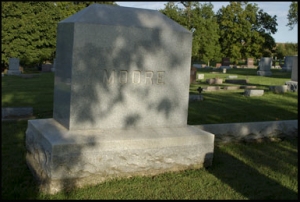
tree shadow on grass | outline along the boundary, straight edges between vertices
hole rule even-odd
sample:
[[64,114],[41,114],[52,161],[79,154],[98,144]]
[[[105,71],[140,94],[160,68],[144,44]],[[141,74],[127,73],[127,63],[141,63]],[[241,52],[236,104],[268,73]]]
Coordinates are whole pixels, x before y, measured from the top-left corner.
[[[297,164],[298,146],[291,142],[292,147],[294,151],[284,148],[281,143],[269,142],[267,143],[244,143],[232,144],[219,146],[215,146],[213,165],[207,168],[208,171],[224,183],[225,183],[238,192],[250,200],[278,200],[282,199],[289,200],[293,200],[298,199],[298,193],[290,188],[295,182],[297,185],[297,178],[298,168]],[[288,183],[283,185],[279,181],[283,182],[282,178],[290,179]],[[272,171],[266,174],[266,170],[270,170]],[[268,144],[263,146],[259,144]],[[292,141],[298,141],[297,140],[290,140]]]
[[2,159],[1,164],[2,171],[1,176],[1,198],[4,199],[14,200],[19,199],[36,199],[38,194],[38,187],[37,183],[29,169],[26,164],[25,156],[26,150],[24,142],[25,142],[25,132],[27,124],[27,121],[8,121],[6,122],[2,122],[2,137],[1,141],[2,141],[1,155]]
[[297,107],[297,103],[293,102],[293,97],[297,97],[297,94],[291,93],[280,94],[266,93],[266,95],[257,97],[249,97],[243,96],[241,92],[232,92],[228,93],[224,92],[204,92],[203,95],[204,100],[202,101],[189,103],[188,124],[192,125],[207,124],[213,124],[228,123],[228,119],[232,123],[260,121],[292,120],[298,118]]

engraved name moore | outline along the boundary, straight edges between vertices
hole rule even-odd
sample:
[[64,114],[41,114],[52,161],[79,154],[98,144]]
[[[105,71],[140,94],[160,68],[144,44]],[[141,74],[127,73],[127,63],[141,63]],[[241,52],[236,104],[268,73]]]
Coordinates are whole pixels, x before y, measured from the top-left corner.
[[110,70],[104,69],[103,72],[103,83],[108,84],[120,83],[121,84],[133,83],[134,84],[147,84],[151,85],[154,84],[161,85],[165,84],[165,71],[155,71],[145,70],[147,71],[135,70],[131,71],[125,70],[113,70],[115,69]]

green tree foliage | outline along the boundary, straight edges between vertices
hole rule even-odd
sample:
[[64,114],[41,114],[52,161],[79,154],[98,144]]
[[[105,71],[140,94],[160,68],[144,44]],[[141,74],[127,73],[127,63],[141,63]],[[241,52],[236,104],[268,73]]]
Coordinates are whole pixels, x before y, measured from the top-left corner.
[[159,11],[170,18],[171,19],[175,21],[183,26],[185,26],[186,23],[184,23],[185,20],[182,14],[182,9],[179,8],[175,2],[169,2],[165,4],[165,8],[160,10]]
[[286,55],[284,56],[291,56],[298,55],[298,43],[285,43]]
[[218,41],[219,37],[218,32],[218,26],[214,15],[212,3],[200,5],[199,2],[180,2],[185,8],[179,8],[175,2],[168,2],[165,6],[165,8],[159,11],[183,26],[189,30],[193,33],[192,54],[193,60],[199,60],[207,62],[209,66],[209,61],[214,60],[220,60],[220,47]]
[[291,30],[293,29],[296,24],[298,24],[298,3],[299,2],[295,1],[291,3],[289,9],[287,17],[288,21],[287,25],[290,29]]
[[220,42],[222,53],[224,57],[230,57],[233,62],[237,64],[238,60],[243,58],[252,57],[258,58],[265,55],[265,50],[272,50],[276,45],[274,40],[271,36],[271,33],[275,33],[277,30],[276,15],[272,17],[263,11],[258,9],[257,4],[249,4],[246,2],[232,2],[227,6],[222,8],[218,11],[216,15],[219,26],[220,32]]
[[279,59],[283,59],[285,57],[286,53],[286,52],[285,48],[283,44],[278,44],[276,48],[276,50],[275,54],[278,60]]
[[277,44],[277,46],[275,50],[275,56],[279,59],[284,59],[285,56],[291,56],[298,55],[298,43],[279,43],[281,44]]
[[195,59],[203,61],[209,66],[211,61],[221,61],[221,54],[220,52],[221,48],[219,42],[219,27],[213,11],[213,6],[211,3],[199,4],[199,2],[195,2],[193,5],[191,24],[192,28],[194,28],[193,37],[193,50],[192,48],[193,58]]
[[117,5],[112,2],[43,2],[1,2],[2,10],[1,14],[2,22],[2,44],[1,63],[8,67],[8,62],[9,58],[14,57],[19,58],[20,62],[23,67],[32,67],[46,60],[52,60],[55,56],[57,23],[60,21],[86,7],[93,3],[99,3]]

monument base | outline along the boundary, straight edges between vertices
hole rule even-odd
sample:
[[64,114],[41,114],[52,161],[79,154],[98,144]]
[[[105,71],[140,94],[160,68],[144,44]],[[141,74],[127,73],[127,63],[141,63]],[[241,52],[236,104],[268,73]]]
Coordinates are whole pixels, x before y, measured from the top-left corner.
[[288,86],[288,89],[289,91],[298,92],[298,82],[296,81],[289,81],[285,82],[286,83],[284,84]]
[[7,73],[7,75],[20,75],[21,73],[21,71],[17,70],[8,70]]
[[272,72],[271,71],[267,71],[259,70],[258,72],[257,70],[257,75],[262,76],[271,76],[272,74]]
[[80,130],[72,131],[68,130],[53,119],[43,119],[29,120],[26,132],[26,146],[27,150],[26,159],[27,165],[38,180],[41,191],[51,194],[64,190],[87,185],[93,185],[113,178],[137,176],[155,175],[166,172],[195,168],[207,167],[212,165],[214,146],[214,134],[202,130],[194,126],[166,128],[121,129],[99,130]]

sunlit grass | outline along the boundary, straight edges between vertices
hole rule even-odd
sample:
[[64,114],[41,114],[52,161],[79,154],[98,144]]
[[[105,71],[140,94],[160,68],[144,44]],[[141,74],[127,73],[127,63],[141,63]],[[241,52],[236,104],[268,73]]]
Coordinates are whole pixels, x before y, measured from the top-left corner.
[[[81,200],[122,199],[120,200],[149,199],[158,200],[162,199],[215,200],[298,200],[298,138],[293,139],[285,138],[276,142],[215,144],[213,162],[212,166],[207,168],[165,173],[157,176],[134,177],[126,179],[116,179],[95,185],[62,192],[52,195],[44,194],[39,192],[37,183],[26,164],[25,132],[27,128],[27,121],[2,121],[1,134],[2,167],[1,190],[2,199],[7,200],[11,199],[52,200]],[[188,124],[226,123],[285,120],[293,120],[298,119],[298,92],[289,92],[282,94],[275,94],[267,91],[262,97],[246,97],[242,95],[242,91],[216,91],[214,92],[203,92],[204,101],[189,102]],[[38,118],[52,118],[54,78],[54,73],[43,73],[37,77],[26,79],[15,76],[6,76],[2,78],[2,107],[32,106],[34,110],[34,115]],[[290,73],[274,72],[274,78],[256,77],[256,70],[237,70],[231,74],[237,74],[239,79],[248,77],[251,83],[267,89],[269,84],[274,85],[281,85],[290,78]],[[215,74],[206,73],[205,78],[209,77],[214,78]],[[199,84],[190,85],[192,90],[203,84]]]

